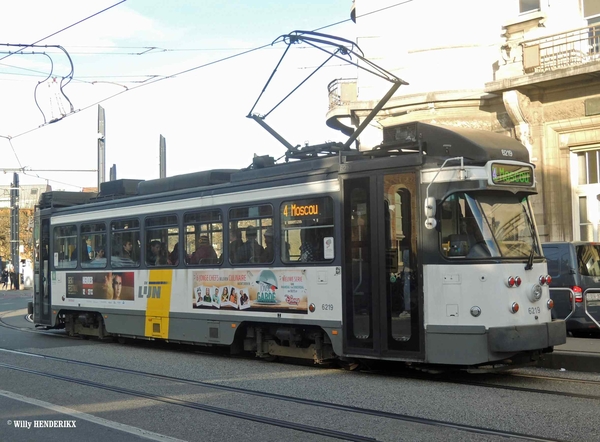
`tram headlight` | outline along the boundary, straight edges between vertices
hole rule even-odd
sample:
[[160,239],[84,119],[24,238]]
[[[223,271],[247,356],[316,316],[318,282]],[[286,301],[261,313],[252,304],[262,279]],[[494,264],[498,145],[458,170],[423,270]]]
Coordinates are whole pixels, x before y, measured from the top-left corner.
[[476,317],[480,316],[481,312],[481,308],[477,306],[473,306],[472,308],[471,306],[470,312],[472,316]]
[[543,291],[542,286],[539,284],[534,284],[531,289],[530,292],[529,297],[530,301],[535,302],[539,301],[541,299]]

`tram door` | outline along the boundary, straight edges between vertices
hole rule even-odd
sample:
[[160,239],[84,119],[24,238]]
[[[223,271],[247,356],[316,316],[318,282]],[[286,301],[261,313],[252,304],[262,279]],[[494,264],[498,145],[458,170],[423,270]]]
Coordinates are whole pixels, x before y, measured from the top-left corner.
[[420,358],[422,351],[421,339],[422,309],[419,294],[419,284],[417,268],[417,224],[416,173],[403,173],[349,178],[344,180],[345,271],[344,290],[344,325],[345,349],[347,353],[392,357],[396,356]]
[[37,230],[34,235],[35,244],[34,259],[34,321],[37,323],[51,325],[51,295],[49,289],[49,262],[50,220],[49,218],[41,218],[41,220],[36,220],[36,224]]

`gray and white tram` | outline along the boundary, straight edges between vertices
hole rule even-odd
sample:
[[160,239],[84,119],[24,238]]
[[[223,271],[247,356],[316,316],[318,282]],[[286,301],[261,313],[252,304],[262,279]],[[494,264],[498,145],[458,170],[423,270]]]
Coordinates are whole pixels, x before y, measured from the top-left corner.
[[[138,183],[126,180],[103,183],[99,194],[52,192],[42,195],[35,219],[35,258],[34,321],[38,326],[65,328],[70,334],[156,339],[194,344],[231,346],[232,351],[248,350],[263,358],[282,356],[310,359],[318,363],[334,360],[378,359],[469,368],[530,362],[566,341],[564,321],[552,321],[547,271],[528,197],[536,193],[534,173],[526,148],[511,138],[494,133],[417,123],[385,129],[382,146],[364,153],[332,144],[296,150],[283,165],[259,156],[250,169],[208,171]],[[258,244],[251,253],[238,253],[244,243]],[[153,256],[155,246],[163,251],[158,259]]]

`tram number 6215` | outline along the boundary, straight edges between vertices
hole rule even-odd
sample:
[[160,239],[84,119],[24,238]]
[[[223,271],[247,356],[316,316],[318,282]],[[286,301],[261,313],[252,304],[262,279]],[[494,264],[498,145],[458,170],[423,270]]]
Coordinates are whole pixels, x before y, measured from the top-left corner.
[[322,304],[322,310],[328,311],[332,311],[334,308],[333,304]]
[[537,314],[541,313],[541,308],[538,306],[534,307],[529,307],[528,309],[528,313],[531,314]]

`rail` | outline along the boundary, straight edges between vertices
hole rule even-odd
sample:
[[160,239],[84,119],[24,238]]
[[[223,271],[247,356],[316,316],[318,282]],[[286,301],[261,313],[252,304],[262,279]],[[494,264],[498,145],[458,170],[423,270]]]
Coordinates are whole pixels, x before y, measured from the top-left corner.
[[595,25],[537,39],[522,42],[523,54],[523,68],[526,73],[533,73],[546,72],[562,68],[566,68],[600,60],[600,25]]

